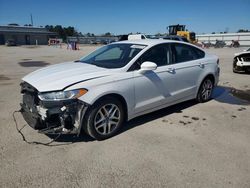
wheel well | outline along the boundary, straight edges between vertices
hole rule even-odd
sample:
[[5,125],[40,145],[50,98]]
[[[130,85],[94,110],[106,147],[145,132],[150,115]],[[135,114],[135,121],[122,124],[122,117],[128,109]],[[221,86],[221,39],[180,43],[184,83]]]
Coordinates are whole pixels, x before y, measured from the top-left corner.
[[203,80],[203,81],[208,78],[212,80],[211,81],[213,82],[214,85],[215,81],[214,75],[210,74],[206,76]]
[[237,55],[235,58],[234,56],[233,63],[235,63],[239,60],[237,59],[238,57]]
[[125,114],[124,113],[125,117],[125,120],[127,120],[127,119],[128,114],[127,103],[123,96],[120,95],[115,93],[110,93],[112,94],[108,94],[103,96],[97,100],[96,99],[95,103],[107,97],[114,98],[118,99],[122,104]]
[[214,86],[215,81],[215,77],[211,74],[208,74],[202,81],[199,86],[199,89],[197,90],[196,97],[198,93],[204,80],[208,78],[211,79],[211,80]]

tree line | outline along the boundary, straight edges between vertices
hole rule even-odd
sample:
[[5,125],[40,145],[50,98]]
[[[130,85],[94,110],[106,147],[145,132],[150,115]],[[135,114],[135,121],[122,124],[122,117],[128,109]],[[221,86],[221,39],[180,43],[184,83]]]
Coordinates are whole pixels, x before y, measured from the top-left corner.
[[[90,37],[94,37],[97,36],[93,33],[89,33],[83,34],[80,32],[79,32],[73,27],[72,26],[64,27],[60,25],[52,26],[54,25],[46,25],[45,27],[48,31],[57,33],[59,38],[61,38],[65,41],[69,35],[70,36],[82,37],[85,36]],[[105,33],[100,36],[115,36],[112,33],[108,32]]]
[[45,27],[48,31],[57,33],[59,38],[61,38],[65,41],[68,35],[69,36],[78,36],[80,33],[79,34],[75,28],[71,26],[66,27],[62,27],[61,25],[52,26],[54,25],[46,25]]

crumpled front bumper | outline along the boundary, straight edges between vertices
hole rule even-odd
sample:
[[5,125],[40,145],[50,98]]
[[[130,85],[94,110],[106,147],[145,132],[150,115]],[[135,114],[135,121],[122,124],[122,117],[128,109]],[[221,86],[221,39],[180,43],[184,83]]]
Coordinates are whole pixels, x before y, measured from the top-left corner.
[[75,134],[80,134],[82,123],[82,118],[84,115],[86,111],[87,107],[87,105],[78,101],[79,102],[72,102],[71,104],[67,104],[60,107],[45,108],[40,106],[36,106],[36,110],[33,110],[23,103],[21,103],[21,112],[26,122],[33,128],[37,130],[41,133],[54,134],[52,133],[58,134],[56,133]]
[[240,61],[238,58],[237,65],[237,66],[244,67],[250,67],[250,62],[244,61]]
[[49,134],[56,134],[60,133],[67,134],[78,134],[79,136],[81,130],[83,118],[86,111],[89,106],[88,104],[76,99],[61,101],[41,101],[38,97],[38,93],[36,89],[26,83],[21,84],[22,88],[21,92],[23,96],[23,100],[21,104],[21,112],[26,122],[33,128],[37,130],[42,133]]

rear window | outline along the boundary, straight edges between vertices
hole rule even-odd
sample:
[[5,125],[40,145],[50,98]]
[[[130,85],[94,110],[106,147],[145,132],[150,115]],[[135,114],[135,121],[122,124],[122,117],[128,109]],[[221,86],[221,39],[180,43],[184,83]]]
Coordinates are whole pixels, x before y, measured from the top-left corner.
[[197,59],[200,59],[205,57],[205,52],[197,48],[193,47],[192,47],[197,56]]

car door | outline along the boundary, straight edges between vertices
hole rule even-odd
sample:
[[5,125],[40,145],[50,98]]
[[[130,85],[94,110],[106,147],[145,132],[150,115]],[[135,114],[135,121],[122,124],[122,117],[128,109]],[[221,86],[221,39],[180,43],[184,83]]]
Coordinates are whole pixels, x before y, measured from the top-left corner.
[[174,83],[176,84],[170,84],[168,89],[172,91],[171,95],[173,100],[182,100],[186,98],[188,99],[191,97],[195,97],[197,87],[197,81],[204,70],[205,66],[205,64],[203,64],[205,53],[197,48],[194,47],[190,45],[181,43],[171,43],[171,54],[172,56],[171,65],[168,66],[168,69],[172,71],[172,75],[171,73],[168,78],[170,82]]
[[150,61],[156,63],[158,67],[155,71],[149,71],[141,75],[138,71],[134,71],[135,99],[135,113],[138,113],[161,106],[168,104],[176,103],[181,100],[182,101],[186,99],[194,98],[197,86],[196,84],[198,79],[204,68],[204,66],[202,63],[204,55],[205,55],[203,51],[199,50],[192,46],[180,43],[173,43],[169,44],[163,44],[153,47],[140,57],[136,63],[140,64],[146,61]]
[[[167,100],[171,100],[171,95],[172,91],[169,90],[169,85],[174,83],[169,82],[169,77],[173,76],[165,70],[170,63],[171,54],[170,56],[170,48],[169,44],[161,44],[156,46],[155,46],[150,49],[141,56],[134,65],[137,68],[134,68],[134,78],[135,100],[135,113],[139,113],[147,110],[152,109],[166,103]],[[138,71],[140,67],[139,65],[147,61],[153,62],[157,64],[157,69],[153,71],[148,71],[142,74]]]

